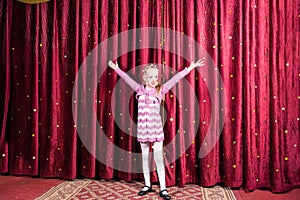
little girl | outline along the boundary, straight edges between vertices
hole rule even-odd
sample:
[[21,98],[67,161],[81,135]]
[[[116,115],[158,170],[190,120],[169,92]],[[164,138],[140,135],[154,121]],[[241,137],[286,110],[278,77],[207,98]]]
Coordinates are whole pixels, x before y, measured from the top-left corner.
[[117,63],[109,62],[109,66],[117,72],[119,76],[126,81],[136,93],[136,97],[138,101],[137,138],[141,145],[143,164],[143,173],[145,181],[145,185],[138,194],[141,196],[153,191],[150,181],[150,167],[149,152],[150,142],[153,146],[154,158],[156,165],[160,186],[160,190],[159,195],[164,199],[172,199],[166,190],[164,161],[163,154],[163,144],[164,136],[161,117],[160,114],[160,104],[165,93],[177,83],[182,78],[190,72],[193,68],[205,65],[203,59],[201,59],[196,62],[192,62],[188,68],[186,68],[177,74],[164,84],[162,85],[158,84],[159,71],[157,67],[153,64],[146,66],[143,72],[143,78],[145,85],[138,84],[119,68]]

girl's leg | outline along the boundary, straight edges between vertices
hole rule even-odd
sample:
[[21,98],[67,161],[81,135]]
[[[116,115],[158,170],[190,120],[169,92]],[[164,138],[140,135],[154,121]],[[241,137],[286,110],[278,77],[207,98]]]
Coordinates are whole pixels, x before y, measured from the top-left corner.
[[153,146],[154,155],[154,159],[156,163],[157,171],[159,179],[160,185],[160,189],[161,191],[166,189],[165,174],[165,169],[163,153],[163,141],[159,142],[155,142]]
[[145,185],[149,187],[151,186],[150,179],[150,163],[149,152],[149,148],[150,144],[148,143],[140,143],[142,152],[142,156],[143,162],[142,160],[143,169],[143,173],[145,181]]

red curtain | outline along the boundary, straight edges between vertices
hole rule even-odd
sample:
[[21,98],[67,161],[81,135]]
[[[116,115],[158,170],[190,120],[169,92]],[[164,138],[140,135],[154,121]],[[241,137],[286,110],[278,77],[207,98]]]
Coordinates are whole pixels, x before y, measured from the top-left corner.
[[[283,192],[299,186],[300,180],[300,154],[299,120],[300,114],[299,103],[300,99],[299,36],[299,2],[295,0],[279,1],[239,1],[235,0],[185,1],[160,0],[130,1],[61,1],[53,0],[43,4],[29,5],[15,1],[0,1],[1,75],[1,127],[0,172],[4,173],[73,179],[79,176],[110,178],[118,177],[127,180],[142,179],[142,174],[121,172],[99,162],[94,156],[100,154],[107,161],[111,160],[120,166],[125,165],[132,168],[142,165],[133,156],[128,160],[112,160],[118,156],[107,144],[102,143],[104,136],[97,134],[99,127],[114,144],[130,153],[140,152],[139,145],[135,138],[126,134],[114,121],[111,104],[114,88],[119,78],[112,70],[107,69],[98,81],[97,68],[92,71],[83,71],[84,75],[99,83],[93,113],[85,113],[86,117],[91,117],[92,130],[88,150],[77,133],[85,128],[85,124],[78,124],[73,117],[75,107],[75,119],[78,114],[81,104],[72,98],[73,88],[82,63],[99,44],[112,36],[125,31],[146,27],[162,27],[176,31],[197,41],[210,56],[222,78],[223,86],[218,88],[215,74],[207,73],[207,77],[202,77],[200,71],[194,70],[185,78],[197,96],[198,104],[190,100],[191,94],[184,90],[182,81],[166,95],[163,116],[165,123],[165,145],[179,134],[175,149],[184,149],[187,145],[185,141],[189,134],[196,134],[192,143],[185,152],[181,153],[176,161],[168,164],[166,171],[167,184],[183,186],[187,183],[197,183],[203,186],[212,186],[219,182],[231,187],[243,187],[248,190],[263,187],[269,188],[275,192]],[[187,60],[171,52],[148,48],[130,52],[119,57],[118,61],[121,68],[136,77],[140,75],[139,67],[149,63],[165,63],[160,68],[166,80],[189,64]],[[204,158],[199,158],[198,153],[205,143],[205,138],[213,113],[211,109],[214,103],[225,117],[225,122],[220,138],[212,150]],[[171,38],[163,32],[158,34],[157,41],[162,42],[162,46],[172,46],[186,53],[199,57],[201,53],[192,51],[192,46],[182,46],[177,38]],[[120,41],[98,55],[106,60],[112,52],[131,48],[125,41]],[[136,117],[136,101],[132,95],[128,104],[121,104],[119,109],[125,111],[129,109],[132,120]],[[176,157],[177,151],[166,150],[166,160]],[[216,86],[214,95],[210,94],[207,87],[211,82]],[[74,94],[78,96],[89,93],[88,88],[84,91],[76,90]],[[226,91],[226,96],[219,99],[218,92]],[[134,133],[134,122],[126,129]],[[125,84],[121,82],[120,91],[127,91]],[[191,113],[187,119],[183,117],[185,112]],[[158,181],[153,171],[152,181]],[[121,118],[121,123],[126,124],[126,119]],[[199,122],[199,127],[195,127],[195,122]],[[195,114],[199,108],[200,116]],[[99,122],[100,127],[93,125]]]

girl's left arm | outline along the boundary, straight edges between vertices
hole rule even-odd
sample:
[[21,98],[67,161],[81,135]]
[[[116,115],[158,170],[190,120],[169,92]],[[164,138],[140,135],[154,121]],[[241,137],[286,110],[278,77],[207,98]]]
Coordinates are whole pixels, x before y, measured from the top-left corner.
[[162,95],[163,95],[169,91],[176,83],[190,72],[188,69],[189,68],[185,68],[185,69],[181,71],[174,76],[164,84],[163,83],[162,91]]
[[174,76],[168,81],[163,85],[162,90],[162,95],[163,95],[169,91],[177,82],[185,76],[193,69],[197,67],[204,66],[204,58],[201,59],[195,62],[193,62],[186,68],[178,73]]

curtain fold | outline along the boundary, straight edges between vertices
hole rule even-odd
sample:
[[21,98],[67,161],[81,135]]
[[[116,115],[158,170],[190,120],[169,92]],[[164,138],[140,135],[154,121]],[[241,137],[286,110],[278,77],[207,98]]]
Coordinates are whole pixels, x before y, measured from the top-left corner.
[[11,52],[11,39],[12,19],[11,21],[12,15],[12,4],[10,4],[5,1],[0,1],[0,19],[1,31],[0,35],[1,43],[1,52],[6,52],[1,54],[0,60],[2,68],[0,69],[1,77],[6,77],[1,80],[0,87],[3,92],[1,96],[0,104],[1,110],[0,116],[1,124],[0,143],[0,147],[2,162],[0,163],[1,171],[6,172],[8,171],[8,145],[6,133],[9,122],[9,114],[8,116],[10,100],[11,92],[11,58],[10,60]]
[[[165,137],[166,180],[168,186],[175,185],[183,186],[188,183],[196,183],[202,186],[212,186],[220,182],[231,187],[243,187],[247,190],[265,187],[274,192],[284,192],[300,186],[300,155],[299,119],[300,115],[299,21],[299,2],[295,0],[279,1],[260,1],[214,0],[210,1],[176,0],[111,1],[103,0],[50,1],[45,3],[32,5],[6,0],[0,2],[1,81],[0,118],[1,122],[0,147],[0,172],[16,175],[25,175],[71,179],[82,176],[90,178],[120,178],[128,181],[143,180],[142,174],[126,172],[116,169],[137,169],[142,166],[135,156],[141,150],[135,136],[136,132],[137,103],[131,89],[110,69],[103,66],[111,56],[126,51],[116,59],[121,69],[128,73],[137,83],[142,83],[142,68],[149,63],[158,63],[162,84],[190,64],[189,60],[195,60],[203,57],[210,58],[212,62],[206,59],[206,68],[192,71],[171,90],[166,94],[162,109]],[[116,39],[104,44],[108,39],[120,34],[146,27],[164,28],[155,33],[143,32]],[[82,112],[91,91],[95,91],[92,112]],[[210,145],[210,141],[218,141],[203,159],[199,153]],[[128,152],[126,156],[115,150],[105,139]],[[156,43],[161,48],[137,48],[142,44],[149,47]],[[158,182],[157,174],[152,171],[151,182]],[[185,37],[196,41],[187,45],[183,42]],[[98,158],[102,159],[116,168],[103,164]],[[78,135],[82,132],[88,143]],[[105,45],[106,49],[99,48],[99,44]],[[180,34],[173,36],[169,30]],[[197,42],[203,49],[197,49]],[[208,135],[210,128],[215,131]],[[166,49],[176,49],[172,53]],[[221,127],[221,135],[216,131]],[[80,123],[80,119],[88,123]]]

